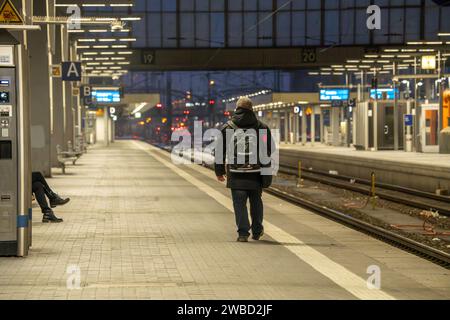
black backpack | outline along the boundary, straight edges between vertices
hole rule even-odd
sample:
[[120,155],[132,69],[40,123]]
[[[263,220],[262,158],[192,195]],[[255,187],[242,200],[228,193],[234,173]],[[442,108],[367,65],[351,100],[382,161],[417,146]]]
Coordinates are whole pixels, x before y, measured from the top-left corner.
[[233,156],[229,164],[231,172],[244,173],[257,173],[261,172],[261,165],[259,164],[258,149],[258,141],[259,137],[257,131],[260,125],[258,122],[258,128],[244,129],[239,128],[233,121],[229,121],[228,124],[234,131],[232,138],[233,146],[229,146],[233,148]]

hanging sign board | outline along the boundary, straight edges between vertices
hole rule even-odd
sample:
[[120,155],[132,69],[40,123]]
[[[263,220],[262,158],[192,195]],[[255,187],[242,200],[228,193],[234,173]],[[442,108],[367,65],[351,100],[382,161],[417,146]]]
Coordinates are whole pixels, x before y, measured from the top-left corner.
[[350,97],[350,90],[348,89],[321,89],[320,92],[320,101],[339,101],[348,100]]
[[422,66],[421,66],[423,70],[435,70],[436,68],[436,56],[432,55],[428,56],[423,56],[422,59]]
[[81,62],[69,61],[67,62],[62,62],[62,80],[65,81],[81,81],[82,71],[82,66]]

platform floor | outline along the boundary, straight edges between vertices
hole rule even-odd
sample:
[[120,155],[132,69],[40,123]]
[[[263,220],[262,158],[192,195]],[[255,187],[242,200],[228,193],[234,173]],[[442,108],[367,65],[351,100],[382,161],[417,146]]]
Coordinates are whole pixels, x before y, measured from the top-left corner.
[[290,144],[280,143],[280,148],[288,150],[298,150],[315,153],[321,153],[329,155],[348,156],[354,158],[380,160],[396,162],[407,164],[430,166],[450,168],[450,155],[431,153],[423,153],[399,151],[358,151],[353,148],[329,146],[319,143],[314,144],[314,146],[309,143],[304,146],[300,144]]
[[[141,142],[121,141],[114,143],[110,148],[95,147],[82,157],[76,167],[69,167],[66,176],[56,175],[49,181],[56,191],[72,198],[71,203],[55,212],[66,220],[60,225],[41,224],[37,207],[33,216],[34,244],[28,258],[0,258],[0,299],[450,299],[450,271],[273,197],[265,194],[267,235],[262,242],[237,243],[229,191],[216,181],[212,172],[199,166],[174,166],[167,154]],[[381,290],[367,289],[368,268],[381,270]],[[78,290],[74,276],[69,273],[79,268],[81,285]]]

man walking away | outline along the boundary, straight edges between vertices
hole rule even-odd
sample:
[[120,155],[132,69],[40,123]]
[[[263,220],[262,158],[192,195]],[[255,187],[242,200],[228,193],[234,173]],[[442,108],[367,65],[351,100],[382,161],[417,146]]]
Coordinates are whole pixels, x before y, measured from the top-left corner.
[[[259,144],[263,141],[267,143],[267,156],[271,157],[273,145],[272,144],[271,133],[268,127],[258,120],[253,110],[253,102],[248,98],[241,98],[237,103],[237,107],[231,120],[222,128],[222,134],[218,140],[218,146],[223,146],[223,152],[221,153],[216,150],[215,171],[217,178],[221,183],[227,180],[227,188],[231,189],[233,203],[238,231],[238,242],[247,242],[251,231],[253,240],[260,240],[264,233],[263,222],[263,205],[262,198],[263,182],[261,174],[261,166],[259,162],[259,157],[257,154],[258,163],[248,164],[226,163],[229,153],[229,146],[235,143],[237,132],[247,132],[249,130],[257,133],[257,139],[251,139],[250,133],[247,139],[247,144],[244,149],[248,152],[247,148],[259,150],[262,146]],[[231,142],[227,141],[227,131],[234,133]],[[250,204],[251,226],[248,215],[247,202],[249,200]],[[268,135],[261,140],[260,133],[263,132]],[[234,156],[240,151],[235,149]],[[255,142],[257,147],[250,145]],[[229,132],[228,137],[231,136]]]

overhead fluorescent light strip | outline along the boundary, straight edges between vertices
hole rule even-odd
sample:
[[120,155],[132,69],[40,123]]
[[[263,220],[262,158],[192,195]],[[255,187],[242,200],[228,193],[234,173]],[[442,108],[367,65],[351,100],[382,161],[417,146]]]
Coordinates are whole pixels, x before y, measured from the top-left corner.
[[132,114],[134,114],[141,111],[148,103],[142,103],[138,105],[132,112]]
[[125,18],[120,18],[121,21],[140,21],[141,19],[141,17],[123,17]]
[[106,4],[82,4],[82,7],[106,7]]

